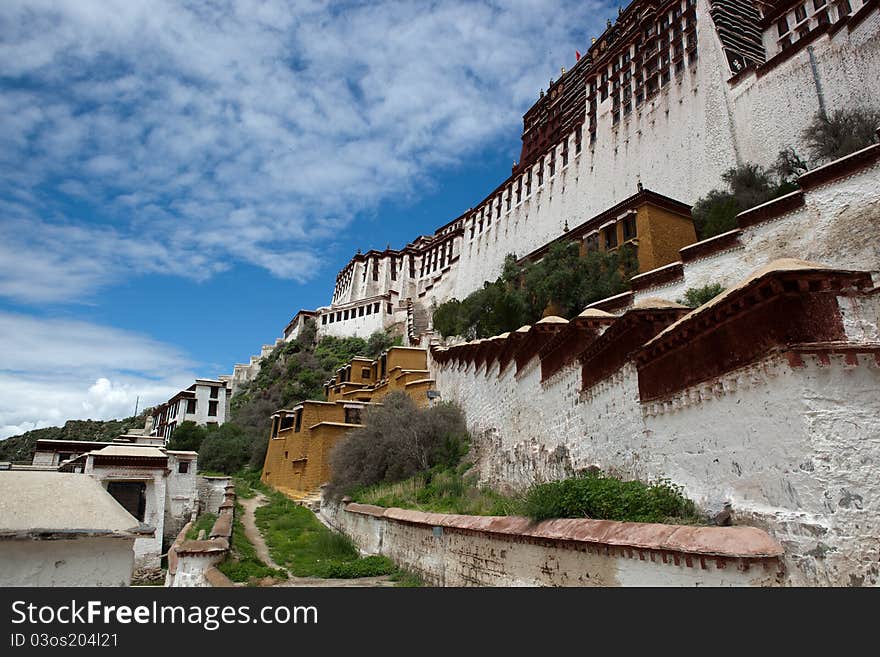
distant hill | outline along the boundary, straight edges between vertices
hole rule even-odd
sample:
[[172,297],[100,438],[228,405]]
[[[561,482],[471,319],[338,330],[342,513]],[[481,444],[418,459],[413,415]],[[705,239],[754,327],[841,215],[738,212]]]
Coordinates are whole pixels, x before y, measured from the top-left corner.
[[0,441],[0,461],[23,462],[30,463],[33,458],[35,444],[38,439],[67,440],[84,440],[109,441],[130,429],[144,427],[145,416],[142,412],[139,416],[122,419],[102,421],[96,420],[68,420],[63,427],[50,427],[32,430]]

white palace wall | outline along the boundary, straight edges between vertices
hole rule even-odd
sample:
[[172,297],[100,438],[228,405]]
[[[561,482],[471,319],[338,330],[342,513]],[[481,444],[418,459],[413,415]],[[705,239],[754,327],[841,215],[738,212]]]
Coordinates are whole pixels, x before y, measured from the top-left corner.
[[[585,139],[581,154],[575,154],[574,135],[568,135],[570,164],[560,168],[562,146],[557,144],[557,174],[551,178],[545,170],[544,185],[519,202],[471,239],[467,220],[452,294],[460,299],[500,274],[506,254],[513,253],[520,257],[561,235],[565,225],[577,226],[635,192],[638,184],[691,205],[711,189],[722,187],[722,173],[729,168],[749,162],[771,167],[782,149],[791,146],[804,156],[801,134],[820,108],[807,48],[776,65],[760,76],[752,71],[731,82],[732,76],[704,0],[697,2],[699,59],[675,76],[650,100],[614,125],[611,116],[611,97],[600,103],[597,110],[597,141],[591,148]],[[846,26],[832,36],[822,35],[812,45],[827,111],[858,106],[880,107],[880,11],[876,10],[851,30]]]

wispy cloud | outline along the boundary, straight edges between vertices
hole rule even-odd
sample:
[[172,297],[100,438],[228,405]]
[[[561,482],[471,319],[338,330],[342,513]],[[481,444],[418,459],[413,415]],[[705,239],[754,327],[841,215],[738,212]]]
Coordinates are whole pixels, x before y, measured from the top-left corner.
[[43,319],[25,315],[0,312],[0,439],[31,429],[62,424],[68,419],[106,419],[129,416],[139,396],[141,408],[163,401],[193,381],[192,363],[175,348],[138,334],[86,322],[62,319]]
[[154,0],[7,0],[0,7],[0,200],[0,296],[31,303],[80,300],[116,277],[158,271],[199,279],[238,262],[257,264],[279,277],[306,281],[321,263],[319,254],[358,213],[376,208],[385,199],[412,194],[437,168],[462,161],[512,125],[541,88],[604,21],[600,3],[562,0],[475,3],[469,0],[436,3],[387,1],[339,3],[257,0],[186,2]]

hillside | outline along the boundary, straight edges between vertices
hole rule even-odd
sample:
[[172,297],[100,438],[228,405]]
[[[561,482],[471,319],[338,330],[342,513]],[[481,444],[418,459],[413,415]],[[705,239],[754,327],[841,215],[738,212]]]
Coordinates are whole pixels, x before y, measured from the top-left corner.
[[24,462],[30,463],[33,457],[35,444],[38,439],[66,440],[86,440],[109,441],[131,428],[138,428],[143,427],[145,416],[143,413],[136,417],[103,421],[97,420],[68,420],[63,427],[48,427],[29,431],[0,441],[0,461]]
[[205,432],[203,443],[199,439],[200,469],[233,472],[247,464],[256,469],[262,468],[266,451],[271,414],[280,408],[289,408],[306,399],[324,400],[323,384],[335,374],[336,369],[355,356],[374,358],[387,348],[401,342],[401,338],[378,331],[368,338],[326,336],[318,340],[315,322],[309,322],[296,340],[278,346],[262,360],[260,371],[256,378],[236,394],[231,401],[230,418],[224,425],[213,431]]

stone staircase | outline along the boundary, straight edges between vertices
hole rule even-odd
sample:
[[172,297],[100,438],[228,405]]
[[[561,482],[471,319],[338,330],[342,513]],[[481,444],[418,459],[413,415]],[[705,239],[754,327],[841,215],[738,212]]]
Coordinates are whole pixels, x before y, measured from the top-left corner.
[[415,346],[420,344],[422,335],[428,331],[428,319],[427,312],[422,303],[412,301],[412,299],[407,299],[407,333],[410,346]]

